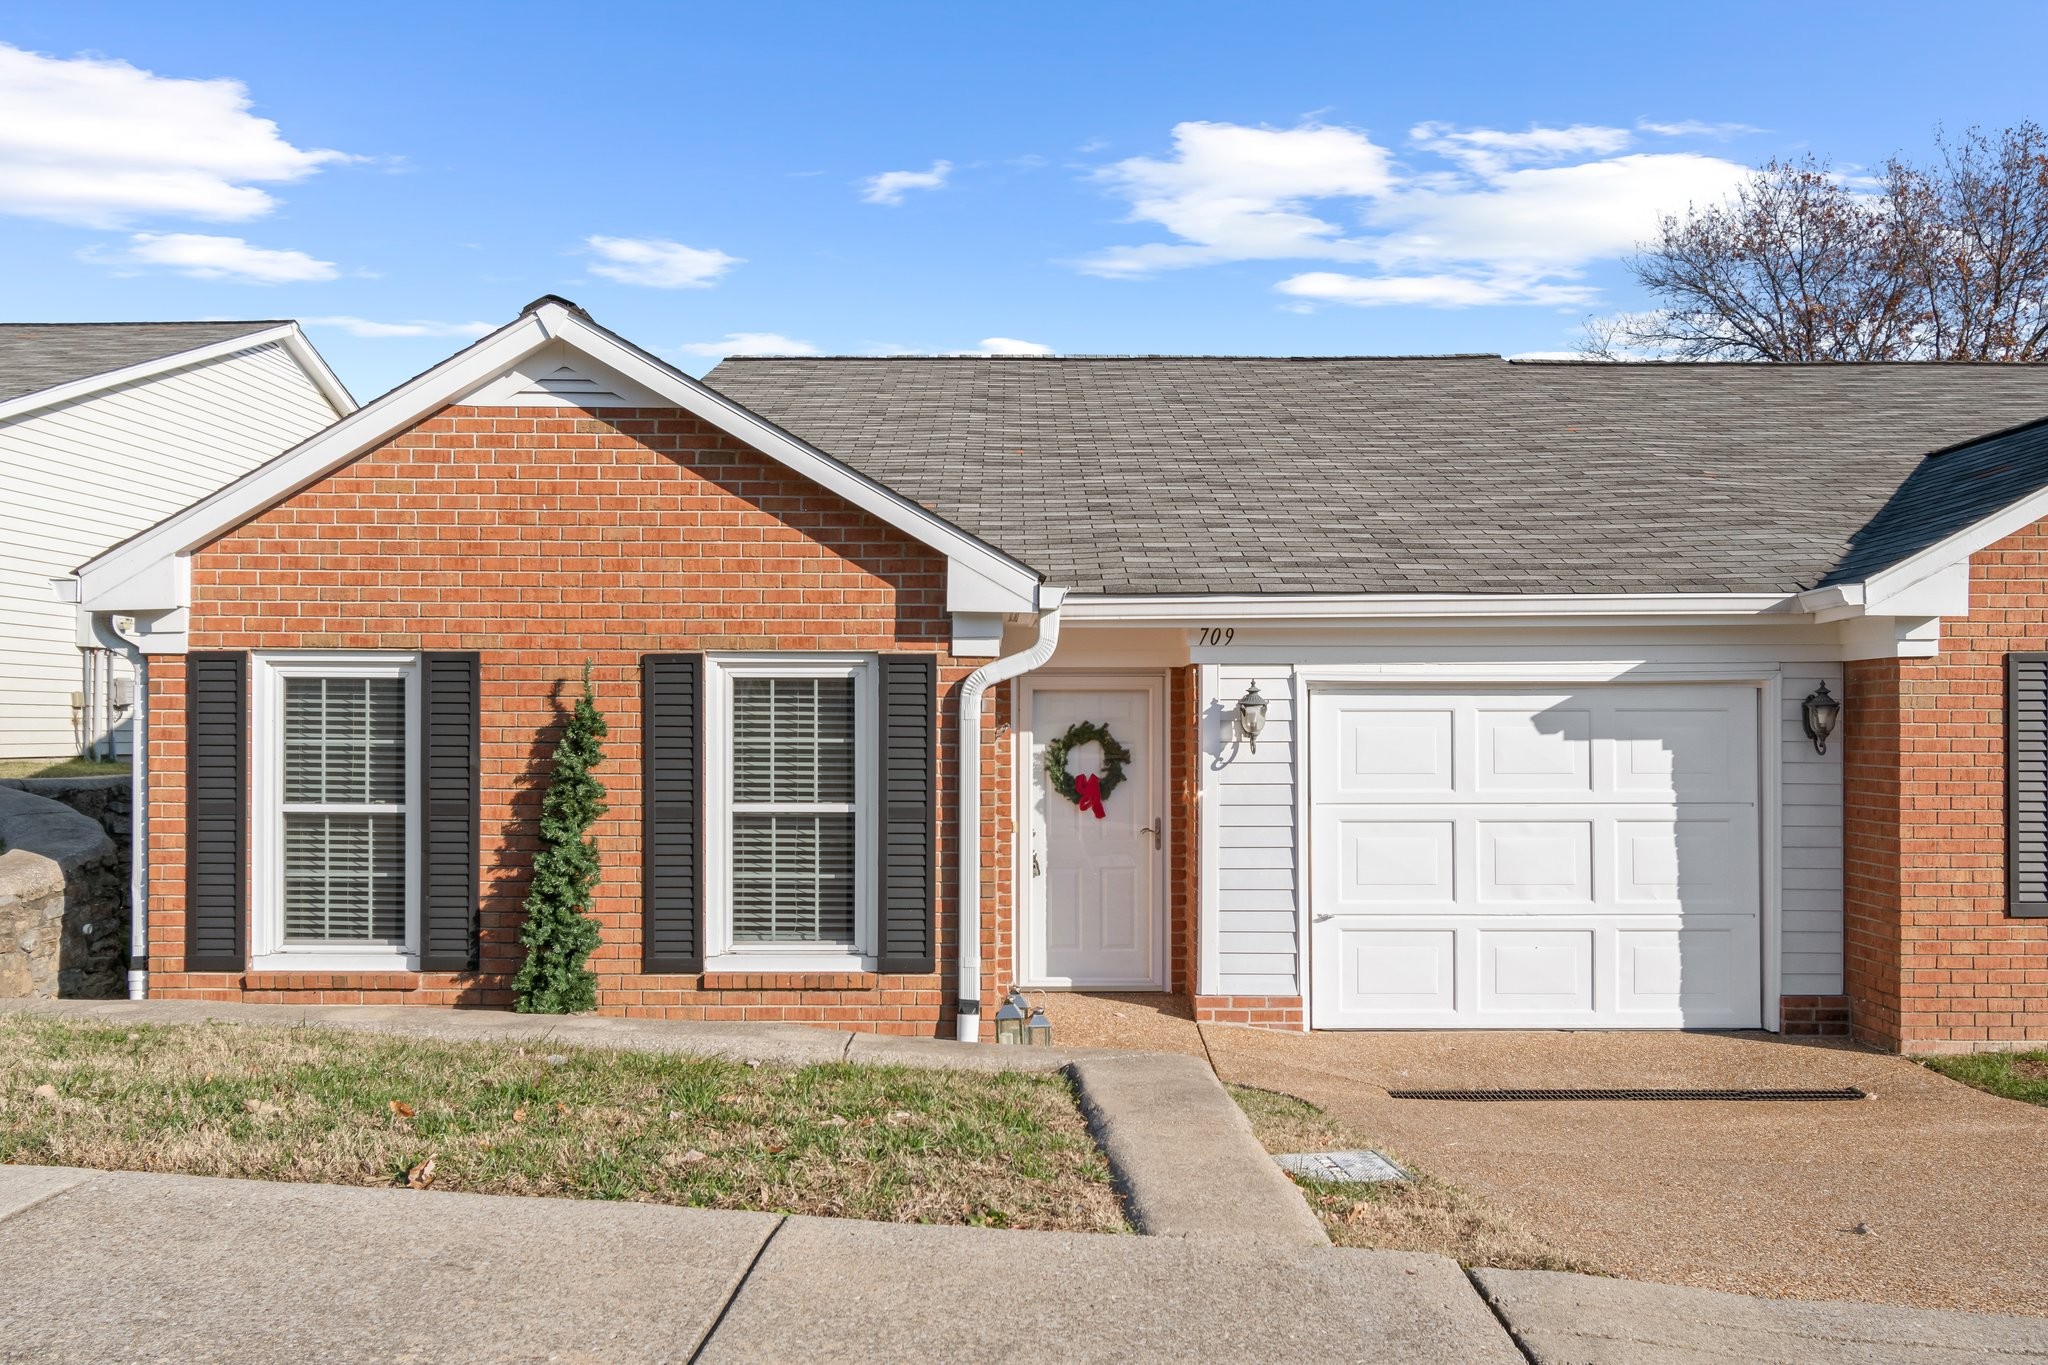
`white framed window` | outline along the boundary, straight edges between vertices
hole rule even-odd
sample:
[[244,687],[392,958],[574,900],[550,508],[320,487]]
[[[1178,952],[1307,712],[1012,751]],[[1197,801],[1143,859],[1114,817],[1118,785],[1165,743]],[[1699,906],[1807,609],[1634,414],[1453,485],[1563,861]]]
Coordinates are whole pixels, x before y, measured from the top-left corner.
[[290,652],[254,656],[252,723],[252,966],[258,970],[417,970],[419,936],[419,667],[415,655]]
[[717,656],[707,659],[706,791],[711,837],[707,865],[706,966],[708,970],[868,970],[874,965],[876,672],[869,656]]

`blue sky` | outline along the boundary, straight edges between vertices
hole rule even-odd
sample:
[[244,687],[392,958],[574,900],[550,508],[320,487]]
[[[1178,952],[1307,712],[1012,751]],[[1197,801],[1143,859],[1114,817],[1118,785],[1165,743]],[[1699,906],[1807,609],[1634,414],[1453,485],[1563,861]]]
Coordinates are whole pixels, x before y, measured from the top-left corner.
[[1933,124],[1999,126],[2034,114],[2048,6],[2006,6],[1990,42],[1979,25],[1928,23],[1925,5],[902,4],[851,5],[0,4],[0,316],[13,321],[298,316],[360,398],[382,391],[548,291],[576,299],[614,329],[699,373],[723,350],[1320,354],[1566,351],[1586,316],[1640,306],[1617,259],[1661,209],[1720,195],[1742,164],[1813,149],[1849,168],[1928,149]]

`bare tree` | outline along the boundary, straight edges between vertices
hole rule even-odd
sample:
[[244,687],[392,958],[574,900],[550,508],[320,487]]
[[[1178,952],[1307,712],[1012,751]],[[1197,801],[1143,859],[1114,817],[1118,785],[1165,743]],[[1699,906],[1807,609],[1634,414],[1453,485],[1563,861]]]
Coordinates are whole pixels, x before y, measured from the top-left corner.
[[1628,263],[1639,284],[1657,300],[1657,311],[1589,324],[1583,353],[1604,358],[1644,354],[1676,358],[1779,361],[1953,360],[2026,361],[2048,359],[2048,133],[2029,121],[1990,138],[1975,128],[1954,142],[1937,133],[1937,161],[1925,169],[1894,157],[1868,185],[1853,185],[1822,160],[1772,161],[1755,170],[1726,202],[1660,218],[1656,236]]

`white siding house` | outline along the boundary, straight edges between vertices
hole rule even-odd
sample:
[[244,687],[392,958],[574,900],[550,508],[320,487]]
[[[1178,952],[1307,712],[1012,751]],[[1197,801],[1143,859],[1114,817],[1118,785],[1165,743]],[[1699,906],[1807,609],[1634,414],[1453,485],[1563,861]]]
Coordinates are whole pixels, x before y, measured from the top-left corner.
[[268,460],[354,409],[353,401],[293,322],[169,324],[0,324],[0,758],[65,758],[110,741],[125,754],[130,689],[125,666],[109,653],[81,650],[74,609],[57,599],[50,580],[70,576],[80,564]]

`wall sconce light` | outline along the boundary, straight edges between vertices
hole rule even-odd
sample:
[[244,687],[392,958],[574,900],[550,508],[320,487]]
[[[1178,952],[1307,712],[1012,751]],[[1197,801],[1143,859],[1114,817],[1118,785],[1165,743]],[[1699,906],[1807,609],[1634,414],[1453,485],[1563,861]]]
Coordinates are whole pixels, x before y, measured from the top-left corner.
[[1260,694],[1257,683],[1253,682],[1244,696],[1237,702],[1235,712],[1238,735],[1248,743],[1251,752],[1256,752],[1256,740],[1266,724],[1267,702]]
[[1839,722],[1841,702],[1830,694],[1827,684],[1823,682],[1815,691],[1803,699],[1802,716],[1805,732],[1813,742],[1817,753],[1827,753],[1827,741]]

